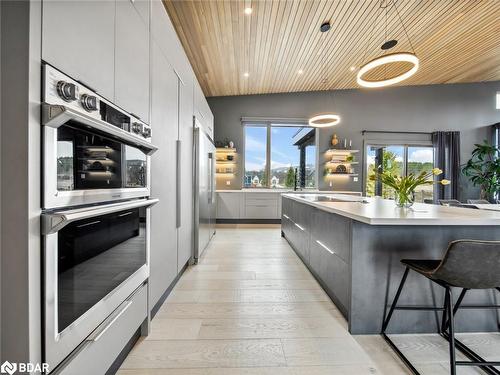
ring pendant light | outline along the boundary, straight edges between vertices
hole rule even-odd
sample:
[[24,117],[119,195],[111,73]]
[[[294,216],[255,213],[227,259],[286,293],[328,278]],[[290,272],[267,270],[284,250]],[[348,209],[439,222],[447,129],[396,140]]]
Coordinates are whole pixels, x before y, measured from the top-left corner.
[[[316,115],[310,118],[308,122],[309,126],[317,128],[324,128],[334,126],[340,123],[340,116],[336,114],[330,113]],[[330,30],[331,26],[329,22],[324,22],[320,27],[321,33],[325,33]],[[323,78],[323,82],[326,84],[328,81],[326,77],[325,66],[325,59],[324,57],[322,62]],[[325,51],[326,42],[324,42],[323,51]]]
[[[380,7],[381,9],[385,9],[386,24],[387,26],[387,8],[393,7],[397,15],[413,52],[402,52],[386,54],[378,57],[362,65],[357,74],[357,83],[361,86],[369,88],[373,88],[389,86],[403,81],[414,75],[419,68],[419,60],[415,53],[414,49],[398,10],[396,6],[396,0],[381,0]],[[391,77],[385,77],[382,79],[378,79],[370,80],[365,78],[367,73],[378,67],[390,65],[395,63],[408,63],[412,64],[411,68],[401,73]],[[397,40],[386,40],[380,49],[387,50],[392,48],[397,44]],[[387,27],[386,25],[385,34],[387,37]]]
[[330,127],[336,125],[341,122],[340,121],[340,116],[339,116],[335,114],[325,114],[321,115],[317,115],[309,119],[309,125],[312,127],[322,128],[326,127]]
[[[357,83],[362,86],[372,88],[388,86],[404,81],[416,73],[419,67],[419,60],[415,54],[406,52],[399,53],[394,53],[381,56],[372,60],[361,67],[357,74]],[[410,63],[413,65],[410,69],[403,73],[389,78],[385,78],[381,80],[368,80],[362,77],[371,70],[384,65],[393,64],[391,63],[404,62]]]

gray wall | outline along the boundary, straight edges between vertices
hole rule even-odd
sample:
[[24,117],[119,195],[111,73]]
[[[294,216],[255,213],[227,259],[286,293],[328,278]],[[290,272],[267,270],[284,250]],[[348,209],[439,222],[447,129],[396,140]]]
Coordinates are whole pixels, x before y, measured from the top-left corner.
[[[235,142],[235,146],[241,153],[244,147],[243,130],[240,120],[241,116],[262,117],[308,118],[316,114],[332,110],[342,116],[342,121],[338,126],[320,130],[319,135],[319,149],[320,153],[329,148],[331,136],[335,133],[341,138],[353,139],[353,148],[362,150],[364,139],[372,139],[371,135],[361,136],[361,130],[431,132],[437,130],[461,130],[461,152],[462,164],[469,159],[474,143],[481,142],[489,136],[487,126],[500,121],[500,111],[495,109],[495,95],[500,89],[500,81],[486,83],[421,86],[388,88],[372,90],[362,89],[320,92],[276,94],[207,98],[215,119],[215,140],[221,140],[227,137]],[[334,186],[330,187],[323,177],[323,170],[320,161],[319,180],[319,187],[323,190],[351,190],[362,191],[362,167],[357,167],[360,174],[359,182],[354,182],[352,178],[334,180]],[[462,179],[460,183],[461,199],[478,197],[478,190]],[[237,189],[241,188],[242,156],[240,156],[239,174],[228,188]],[[362,154],[357,154],[357,160],[362,161]],[[325,159],[320,154],[320,160]]]

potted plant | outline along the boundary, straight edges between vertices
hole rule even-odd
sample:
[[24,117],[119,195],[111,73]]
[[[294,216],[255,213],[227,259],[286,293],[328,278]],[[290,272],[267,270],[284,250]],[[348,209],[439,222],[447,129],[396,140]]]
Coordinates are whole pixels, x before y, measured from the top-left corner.
[[439,181],[435,181],[433,177],[442,174],[442,170],[438,168],[434,168],[430,171],[423,171],[416,175],[411,173],[406,176],[401,176],[394,174],[389,171],[384,171],[378,172],[370,176],[370,179],[374,181],[379,180],[384,184],[394,189],[396,206],[404,208],[408,208],[412,206],[414,202],[414,194],[416,187],[424,185],[431,185],[435,183],[439,183],[443,185],[451,184],[449,180],[443,179]]
[[480,198],[483,199],[488,200],[500,190],[500,160],[498,156],[500,151],[499,147],[491,145],[485,140],[483,144],[474,144],[475,148],[472,152],[472,156],[462,169],[465,176],[467,176],[474,186],[480,186]]

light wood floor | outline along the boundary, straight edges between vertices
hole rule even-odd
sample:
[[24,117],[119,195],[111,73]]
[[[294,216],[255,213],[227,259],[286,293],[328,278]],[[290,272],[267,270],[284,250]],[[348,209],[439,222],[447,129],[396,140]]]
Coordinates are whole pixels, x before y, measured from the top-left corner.
[[[200,264],[187,270],[152,322],[151,334],[137,343],[123,364],[118,375],[322,375],[405,374],[409,373],[379,336],[352,336],[348,333],[346,321],[285,240],[280,237],[280,230],[276,227],[244,227],[228,228],[217,228],[217,233]],[[403,336],[394,338],[422,373],[436,375],[447,374],[447,343],[436,335]],[[462,335],[463,340],[489,359],[500,359],[500,335],[494,334]],[[458,374],[481,374],[478,370],[471,368],[461,368]]]

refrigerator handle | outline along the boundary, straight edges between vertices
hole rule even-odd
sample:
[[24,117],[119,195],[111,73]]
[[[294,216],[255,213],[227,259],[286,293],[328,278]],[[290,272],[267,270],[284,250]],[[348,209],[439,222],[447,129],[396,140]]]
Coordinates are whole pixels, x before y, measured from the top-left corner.
[[176,228],[180,228],[181,224],[181,167],[181,140],[176,140]]
[[209,204],[213,203],[213,188],[214,190],[213,178],[212,178],[214,174],[214,161],[213,154],[211,151],[208,155],[210,168],[209,169],[208,180],[209,178],[209,197],[208,202]]

